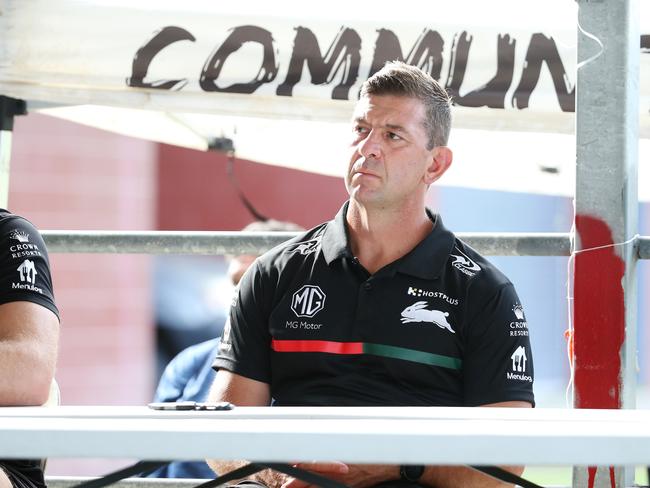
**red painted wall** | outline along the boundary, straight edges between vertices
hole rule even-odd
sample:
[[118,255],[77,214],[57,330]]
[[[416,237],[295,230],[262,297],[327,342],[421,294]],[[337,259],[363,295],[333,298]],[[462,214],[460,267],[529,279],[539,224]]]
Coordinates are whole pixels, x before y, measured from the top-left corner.
[[[161,230],[238,230],[255,219],[242,204],[233,185],[227,177],[227,158],[224,154],[193,151],[167,145],[160,145],[158,200],[158,225]],[[234,164],[234,174],[244,194],[261,214],[273,219],[293,221],[307,228],[332,218],[348,196],[342,178],[330,177],[237,159]]]

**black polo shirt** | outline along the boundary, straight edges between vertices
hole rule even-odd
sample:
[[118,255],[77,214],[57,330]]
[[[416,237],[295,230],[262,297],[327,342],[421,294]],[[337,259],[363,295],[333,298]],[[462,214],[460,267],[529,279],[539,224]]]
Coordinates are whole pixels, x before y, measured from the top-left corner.
[[0,304],[17,301],[29,301],[44,306],[59,316],[59,312],[54,301],[48,254],[43,239],[38,231],[31,222],[4,209],[0,209]]
[[214,366],[269,384],[276,406],[474,406],[498,402],[520,400],[533,403],[533,365],[527,326],[523,310],[512,283],[489,262],[444,227],[440,217],[429,214],[435,225],[430,234],[408,254],[370,275],[351,254],[345,219],[347,203],[332,221],[321,225],[275,248],[259,258],[243,277],[231,310]]

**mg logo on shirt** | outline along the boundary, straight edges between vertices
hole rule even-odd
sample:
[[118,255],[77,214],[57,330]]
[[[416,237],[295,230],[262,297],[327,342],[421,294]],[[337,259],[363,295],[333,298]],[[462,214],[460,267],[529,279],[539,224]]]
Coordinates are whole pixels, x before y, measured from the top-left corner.
[[312,285],[305,285],[293,294],[291,305],[291,308],[297,317],[314,317],[315,314],[324,308],[324,304],[326,296],[318,286]]

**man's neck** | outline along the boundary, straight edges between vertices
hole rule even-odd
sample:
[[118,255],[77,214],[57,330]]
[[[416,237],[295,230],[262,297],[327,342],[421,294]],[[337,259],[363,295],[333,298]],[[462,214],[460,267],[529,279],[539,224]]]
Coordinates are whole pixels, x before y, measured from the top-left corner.
[[356,201],[351,201],[346,215],[352,252],[369,273],[373,274],[380,269],[405,255],[418,245],[433,228],[433,223],[426,214],[424,206],[417,208],[402,208],[398,210],[386,209],[371,209],[361,206]]

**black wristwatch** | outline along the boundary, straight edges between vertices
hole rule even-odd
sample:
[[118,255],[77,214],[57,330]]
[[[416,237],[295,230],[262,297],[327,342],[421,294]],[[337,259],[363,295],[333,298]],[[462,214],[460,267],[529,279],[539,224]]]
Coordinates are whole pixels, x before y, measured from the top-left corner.
[[422,476],[424,472],[425,468],[423,465],[400,465],[400,475],[401,479],[411,482],[417,482]]

